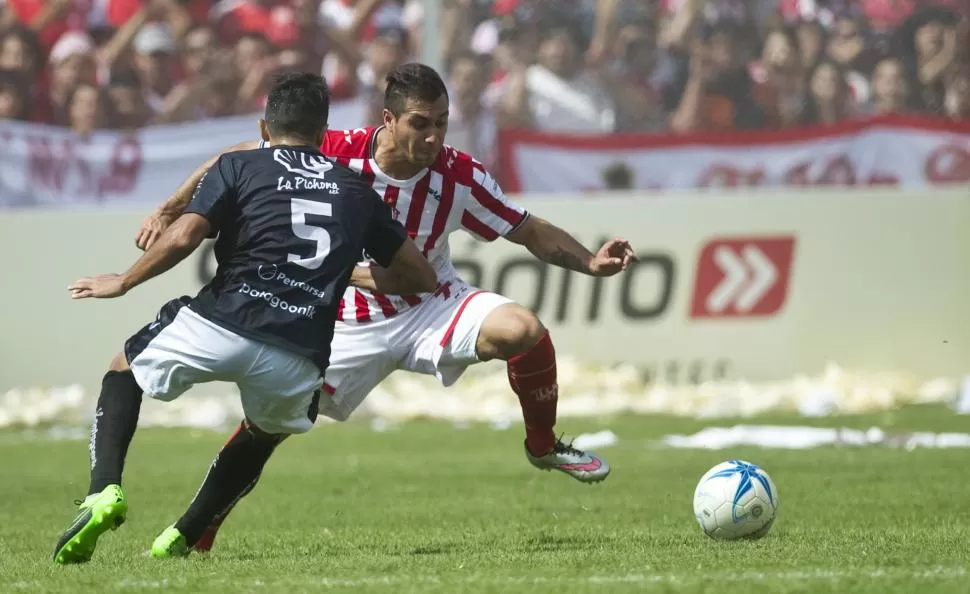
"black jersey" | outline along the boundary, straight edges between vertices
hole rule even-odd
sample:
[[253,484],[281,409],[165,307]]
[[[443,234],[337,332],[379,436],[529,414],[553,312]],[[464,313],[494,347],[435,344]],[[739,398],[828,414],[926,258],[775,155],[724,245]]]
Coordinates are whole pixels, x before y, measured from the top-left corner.
[[338,307],[353,268],[364,251],[385,267],[407,238],[403,225],[395,221],[389,208],[369,185],[352,171],[324,157],[315,147],[277,146],[223,154],[201,180],[185,213],[199,214],[209,219],[216,240],[215,251],[218,267],[214,279],[205,286],[188,306],[205,318],[243,336],[296,352],[313,360],[324,371],[327,365]]

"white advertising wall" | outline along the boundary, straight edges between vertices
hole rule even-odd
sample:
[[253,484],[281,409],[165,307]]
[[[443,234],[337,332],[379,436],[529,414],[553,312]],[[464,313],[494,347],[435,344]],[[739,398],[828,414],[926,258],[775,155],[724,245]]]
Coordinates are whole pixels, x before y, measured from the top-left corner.
[[[636,364],[649,377],[673,384],[715,379],[773,380],[820,372],[829,361],[849,369],[908,373],[918,378],[957,377],[970,370],[970,190],[966,186],[928,191],[872,190],[761,191],[706,195],[641,193],[620,197],[537,196],[523,201],[533,212],[569,229],[590,247],[613,235],[629,238],[637,249],[642,261],[625,275],[601,281],[542,265],[523,249],[502,240],[486,245],[462,235],[452,239],[452,253],[467,279],[503,293],[536,310],[552,331],[559,353],[591,362]],[[175,295],[195,293],[212,269],[211,255],[203,252],[118,300],[71,302],[66,285],[79,276],[124,270],[139,255],[132,238],[145,212],[32,210],[0,212],[0,246],[5,254],[0,325],[0,392],[16,387],[79,384],[95,392],[108,361],[132,332],[153,318],[156,308]]]

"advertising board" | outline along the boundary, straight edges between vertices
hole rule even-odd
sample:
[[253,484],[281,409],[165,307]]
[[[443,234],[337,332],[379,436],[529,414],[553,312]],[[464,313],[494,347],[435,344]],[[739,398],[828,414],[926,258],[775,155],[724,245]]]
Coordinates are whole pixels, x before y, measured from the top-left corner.
[[[501,240],[486,245],[464,235],[452,236],[452,255],[465,278],[486,289],[502,292],[537,312],[552,333],[558,352],[592,363],[633,363],[649,378],[679,384],[716,379],[770,380],[820,372],[829,361],[850,369],[909,373],[922,379],[970,372],[970,189],[961,187],[929,192],[888,190],[726,192],[719,196],[637,194],[589,198],[541,196],[523,201],[534,213],[558,223],[592,248],[613,235],[630,239],[641,259],[629,272],[610,279],[593,278],[544,265],[519,246]],[[210,248],[118,300],[71,302],[66,285],[81,275],[124,270],[139,254],[132,241],[143,212],[41,211],[0,212],[0,241],[7,258],[3,278],[2,339],[0,343],[0,391],[16,386],[81,384],[97,388],[104,367],[130,333],[153,318],[156,308],[173,296],[194,293],[214,270]]]

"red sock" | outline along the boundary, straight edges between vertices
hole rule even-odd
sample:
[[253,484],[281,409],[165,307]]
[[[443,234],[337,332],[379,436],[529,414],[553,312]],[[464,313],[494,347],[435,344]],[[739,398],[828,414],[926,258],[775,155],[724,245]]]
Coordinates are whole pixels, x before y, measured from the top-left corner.
[[535,345],[525,352],[508,359],[508,376],[510,385],[519,398],[523,413],[526,431],[526,446],[533,455],[541,455],[549,452],[555,446],[555,429],[558,395],[557,372],[555,350],[547,330]]
[[213,524],[197,539],[192,548],[196,551],[201,552],[209,552],[212,548],[219,528],[219,524]]

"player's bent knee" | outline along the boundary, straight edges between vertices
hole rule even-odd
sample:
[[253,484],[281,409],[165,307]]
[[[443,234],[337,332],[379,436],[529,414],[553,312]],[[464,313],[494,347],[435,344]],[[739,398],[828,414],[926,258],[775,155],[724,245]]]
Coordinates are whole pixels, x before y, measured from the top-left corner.
[[129,370],[129,365],[126,358],[125,354],[123,352],[119,352],[111,361],[109,365],[109,370],[121,372]]
[[288,434],[282,433],[270,433],[262,430],[254,423],[250,419],[246,418],[244,421],[244,425],[246,429],[255,440],[260,441],[279,443],[288,437]]
[[487,316],[483,323],[478,342],[479,357],[483,360],[496,358],[507,359],[524,352],[530,348],[542,337],[546,330],[541,322],[534,313],[517,304],[507,304],[497,308]]
[[520,308],[516,321],[515,341],[517,349],[517,354],[526,351],[536,344],[545,333],[546,329],[536,315],[530,311],[524,308]]

